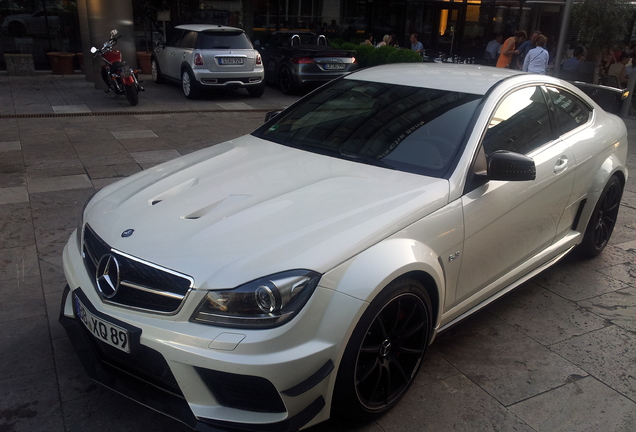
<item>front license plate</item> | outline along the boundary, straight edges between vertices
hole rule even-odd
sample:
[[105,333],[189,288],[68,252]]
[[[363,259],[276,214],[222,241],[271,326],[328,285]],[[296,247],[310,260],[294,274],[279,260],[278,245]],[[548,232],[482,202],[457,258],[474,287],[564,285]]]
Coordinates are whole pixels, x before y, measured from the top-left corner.
[[130,354],[130,343],[129,334],[127,330],[121,327],[117,326],[94,315],[83,305],[77,296],[74,296],[76,307],[76,314],[80,320],[91,333],[96,338],[109,345]]
[[224,65],[243,65],[244,63],[244,59],[239,57],[223,57],[219,58],[219,64]]
[[342,63],[325,63],[324,66],[326,70],[344,70],[346,65]]

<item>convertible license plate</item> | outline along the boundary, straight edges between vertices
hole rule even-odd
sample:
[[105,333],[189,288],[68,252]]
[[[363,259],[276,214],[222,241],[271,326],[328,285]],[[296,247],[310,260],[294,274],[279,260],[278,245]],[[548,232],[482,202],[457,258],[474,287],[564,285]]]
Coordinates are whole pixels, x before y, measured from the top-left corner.
[[323,67],[327,70],[344,70],[346,65],[343,63],[325,63]]
[[219,64],[224,65],[243,65],[244,63],[244,58],[236,57],[223,57],[219,58]]
[[94,337],[109,345],[130,354],[130,343],[129,334],[127,330],[100,318],[91,313],[82,303],[76,295],[74,298],[76,305],[76,313],[79,319]]

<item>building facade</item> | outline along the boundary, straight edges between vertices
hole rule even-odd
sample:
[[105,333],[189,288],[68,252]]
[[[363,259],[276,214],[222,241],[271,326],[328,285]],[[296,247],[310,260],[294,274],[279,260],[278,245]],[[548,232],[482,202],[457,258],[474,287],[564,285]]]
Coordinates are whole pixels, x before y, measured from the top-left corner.
[[319,32],[338,39],[360,41],[370,32],[378,41],[386,34],[395,34],[400,44],[405,47],[410,33],[416,32],[426,48],[450,54],[480,58],[488,41],[498,34],[506,36],[518,30],[532,31],[539,28],[552,42],[558,37],[564,0],[288,0],[0,0],[0,51],[0,70],[6,69],[5,53],[32,54],[35,69],[51,70],[49,51],[77,53],[75,67],[80,68],[80,59],[86,57],[91,45],[99,45],[107,39],[109,28],[117,27],[122,35],[120,46],[126,58],[135,57],[135,52],[151,50],[154,43],[161,37],[164,30],[169,33],[175,25],[187,23],[204,23],[228,25],[244,28],[256,44],[271,31],[286,29]]

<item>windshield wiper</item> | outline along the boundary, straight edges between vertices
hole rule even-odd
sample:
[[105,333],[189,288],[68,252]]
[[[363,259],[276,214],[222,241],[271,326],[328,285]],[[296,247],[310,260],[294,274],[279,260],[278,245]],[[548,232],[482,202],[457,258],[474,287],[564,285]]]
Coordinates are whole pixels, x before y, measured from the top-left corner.
[[348,152],[341,149],[339,152],[341,157],[351,160],[358,161],[371,165],[377,166],[389,169],[396,170],[397,168],[375,158],[355,153]]
[[231,47],[227,46],[213,46],[212,49],[228,49]]

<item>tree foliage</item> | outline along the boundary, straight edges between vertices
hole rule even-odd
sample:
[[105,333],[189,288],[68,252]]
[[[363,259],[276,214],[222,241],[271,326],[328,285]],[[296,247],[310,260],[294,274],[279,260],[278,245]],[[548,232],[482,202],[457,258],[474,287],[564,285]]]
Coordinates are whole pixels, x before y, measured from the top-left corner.
[[632,22],[633,16],[635,10],[628,0],[581,0],[573,6],[572,17],[573,24],[580,30],[580,38],[587,48],[589,53],[593,56],[598,58],[604,48],[611,48],[616,44],[623,40],[628,32],[628,25]]

